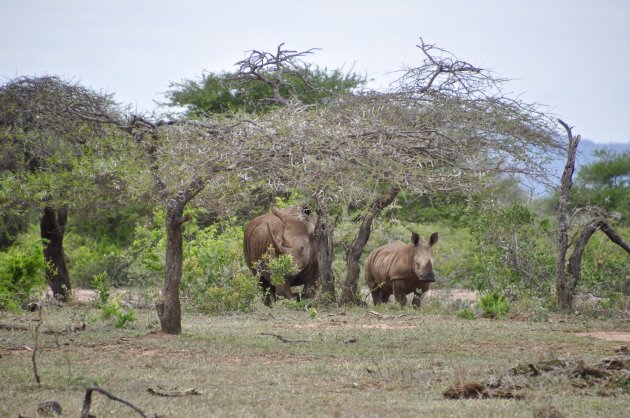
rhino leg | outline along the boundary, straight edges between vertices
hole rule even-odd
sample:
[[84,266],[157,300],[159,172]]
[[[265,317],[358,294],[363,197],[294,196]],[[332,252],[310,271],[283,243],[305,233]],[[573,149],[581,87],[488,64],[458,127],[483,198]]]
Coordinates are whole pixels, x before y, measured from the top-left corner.
[[276,286],[276,293],[281,296],[282,296],[287,299],[295,299],[299,301],[300,297],[299,292],[298,294],[294,294],[291,289],[291,286],[287,283],[286,282],[282,285]]
[[415,292],[414,290],[414,296],[412,302],[412,304],[416,310],[417,309],[420,308],[421,304],[421,301],[422,291],[420,291],[416,290]]
[[275,301],[276,297],[276,290],[274,286],[267,280],[262,276],[259,282],[263,292],[263,301],[266,306],[271,306],[274,301]]
[[371,293],[374,306],[382,303],[386,303],[388,300],[390,295],[385,292],[384,290],[379,287],[377,287],[373,289],[372,288]]
[[314,299],[316,296],[317,290],[317,286],[308,284],[305,284],[302,293],[302,297],[305,299]]
[[393,282],[393,289],[396,301],[403,307],[405,306],[407,302],[406,293],[406,283],[402,280],[397,280]]

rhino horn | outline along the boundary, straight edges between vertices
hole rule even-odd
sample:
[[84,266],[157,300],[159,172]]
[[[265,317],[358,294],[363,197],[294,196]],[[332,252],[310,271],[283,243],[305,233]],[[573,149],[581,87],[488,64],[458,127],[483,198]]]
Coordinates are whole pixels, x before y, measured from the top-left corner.
[[269,236],[273,245],[274,249],[278,255],[283,254],[284,252],[279,244],[276,239],[270,228],[269,223],[266,223]]

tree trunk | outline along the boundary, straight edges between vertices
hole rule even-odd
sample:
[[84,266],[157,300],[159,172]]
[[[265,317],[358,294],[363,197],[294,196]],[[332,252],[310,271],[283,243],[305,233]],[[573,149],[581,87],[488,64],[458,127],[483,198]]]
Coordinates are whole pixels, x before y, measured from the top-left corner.
[[336,300],[333,270],[332,272],[333,252],[333,236],[334,230],[328,219],[328,213],[323,190],[320,190],[316,195],[318,205],[317,212],[318,217],[315,228],[315,244],[322,286],[321,292],[323,297],[333,302]]
[[570,127],[560,119],[559,121],[567,131],[569,142],[567,153],[567,161],[562,175],[559,194],[559,201],[556,212],[557,217],[558,245],[558,251],[556,259],[556,288],[559,305],[561,310],[568,311],[572,309],[574,295],[572,288],[567,281],[565,268],[566,256],[569,247],[568,238],[568,230],[567,215],[569,194],[572,186],[572,178],[575,168],[575,161],[577,149],[581,136],[573,137]]
[[183,265],[183,224],[185,221],[183,214],[184,205],[174,201],[172,206],[167,206],[166,211],[166,233],[167,237],[166,244],[165,275],[165,279],[162,294],[163,300],[156,305],[157,310],[163,332],[169,334],[181,334],[181,307],[179,295],[179,289],[182,275]]
[[44,207],[40,222],[40,233],[43,243],[43,255],[47,265],[46,272],[46,280],[53,293],[53,297],[62,301],[66,300],[67,294],[71,289],[63,246],[63,241],[67,220],[67,208],[62,208],[58,210],[51,207]]
[[206,186],[202,178],[196,178],[189,183],[186,188],[176,193],[174,197],[169,197],[160,178],[155,176],[158,188],[162,190],[161,194],[164,199],[166,212],[165,224],[167,239],[166,243],[165,278],[162,296],[163,300],[156,304],[157,313],[160,320],[162,331],[167,334],[181,334],[181,306],[179,296],[179,290],[183,268],[183,224],[190,219],[183,214],[186,204],[198,194]]
[[357,299],[357,292],[360,273],[360,266],[359,262],[364,248],[368,241],[371,233],[371,228],[373,220],[382,210],[393,202],[400,189],[394,186],[387,194],[376,199],[364,216],[357,235],[347,255],[347,273],[341,297],[340,304],[357,304],[361,302]]

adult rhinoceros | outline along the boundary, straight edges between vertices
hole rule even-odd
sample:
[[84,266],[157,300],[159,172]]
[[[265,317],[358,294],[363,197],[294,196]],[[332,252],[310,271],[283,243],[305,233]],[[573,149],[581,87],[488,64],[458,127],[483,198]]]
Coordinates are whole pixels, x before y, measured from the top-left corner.
[[364,267],[365,278],[372,295],[373,303],[378,304],[387,302],[392,293],[401,306],[405,306],[407,294],[414,292],[413,306],[419,307],[421,294],[418,290],[425,292],[430,288],[430,284],[435,281],[435,273],[433,269],[434,261],[431,247],[438,241],[438,233],[434,231],[428,242],[414,232],[411,237],[411,244],[405,244],[399,240],[377,248],[371,252],[366,261]]
[[296,274],[286,275],[284,284],[277,286],[271,285],[270,273],[264,269],[260,269],[260,283],[266,295],[265,304],[270,305],[275,298],[276,293],[287,298],[299,297],[291,292],[291,286],[305,285],[304,292],[314,292],[319,273],[313,240],[315,223],[309,218],[310,212],[307,204],[301,207],[289,207],[282,210],[272,206],[271,213],[259,216],[253,220],[246,226],[244,236],[244,256],[247,264],[253,274],[257,273],[255,265],[268,250],[271,245],[273,249],[273,257],[282,254],[290,254],[299,270]]

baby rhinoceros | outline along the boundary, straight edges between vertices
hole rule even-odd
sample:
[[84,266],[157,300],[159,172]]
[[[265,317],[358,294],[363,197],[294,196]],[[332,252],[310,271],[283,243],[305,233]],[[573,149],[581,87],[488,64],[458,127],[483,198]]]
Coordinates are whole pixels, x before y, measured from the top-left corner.
[[370,289],[374,304],[386,303],[393,292],[401,306],[405,307],[407,294],[414,292],[413,304],[416,309],[420,306],[421,294],[425,292],[430,288],[430,284],[437,279],[433,268],[434,262],[432,250],[433,245],[438,241],[438,233],[434,232],[427,243],[420,235],[413,232],[410,245],[397,241],[379,247],[372,251],[365,262],[364,271],[367,284]]

